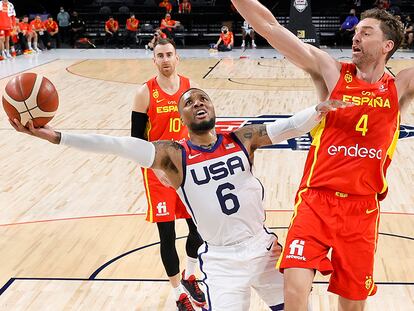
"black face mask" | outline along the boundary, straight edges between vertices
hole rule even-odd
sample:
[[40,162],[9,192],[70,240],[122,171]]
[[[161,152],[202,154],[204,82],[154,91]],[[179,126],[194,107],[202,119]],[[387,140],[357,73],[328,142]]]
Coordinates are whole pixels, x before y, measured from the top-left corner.
[[226,33],[229,31],[225,30],[223,32],[224,34],[228,34]]

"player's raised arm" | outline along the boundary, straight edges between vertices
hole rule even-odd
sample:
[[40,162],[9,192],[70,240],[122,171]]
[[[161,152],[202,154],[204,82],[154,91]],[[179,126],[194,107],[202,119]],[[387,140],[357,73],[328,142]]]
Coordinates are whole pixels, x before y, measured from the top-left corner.
[[106,135],[90,134],[77,134],[61,133],[54,130],[49,126],[45,126],[40,128],[35,128],[32,121],[30,120],[26,129],[17,119],[14,120],[9,120],[11,125],[19,132],[34,136],[48,141],[54,144],[59,144],[69,146],[84,151],[105,154],[113,154],[133,161],[143,167],[157,169],[164,171],[173,186],[179,186],[181,181],[181,147],[178,143],[171,141],[160,141],[152,143],[144,140],[132,137],[118,137]]
[[257,0],[231,0],[238,11],[248,23],[276,49],[298,67],[310,73],[317,74],[321,74],[327,69],[326,66],[331,67],[330,70],[337,68],[339,73],[340,65],[334,59],[325,52],[311,45],[304,43],[286,28],[279,24],[270,11]]
[[326,116],[328,112],[333,111],[339,108],[343,108],[353,106],[353,104],[340,101],[327,101],[305,109],[296,113],[292,117],[276,121],[272,123],[268,124],[252,125],[243,127],[235,132],[237,136],[245,146],[251,155],[257,148],[268,145],[275,144],[288,139],[300,136],[310,131]]
[[396,77],[395,84],[396,84],[397,90],[399,97],[399,101],[401,110],[405,110],[408,106],[408,105],[414,101],[414,66],[403,70],[398,73]]

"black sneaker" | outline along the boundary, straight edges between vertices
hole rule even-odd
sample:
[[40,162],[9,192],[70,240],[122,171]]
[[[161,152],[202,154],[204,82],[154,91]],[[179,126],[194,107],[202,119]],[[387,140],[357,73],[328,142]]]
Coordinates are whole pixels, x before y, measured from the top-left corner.
[[206,303],[205,295],[204,294],[200,288],[196,279],[194,275],[192,275],[186,280],[184,279],[185,271],[183,271],[182,274],[182,278],[181,283],[184,287],[191,297],[195,305],[199,307],[203,307]]
[[192,305],[190,300],[189,299],[187,294],[186,293],[182,293],[180,296],[178,301],[176,301],[176,306],[177,304],[178,311],[195,311],[195,310]]

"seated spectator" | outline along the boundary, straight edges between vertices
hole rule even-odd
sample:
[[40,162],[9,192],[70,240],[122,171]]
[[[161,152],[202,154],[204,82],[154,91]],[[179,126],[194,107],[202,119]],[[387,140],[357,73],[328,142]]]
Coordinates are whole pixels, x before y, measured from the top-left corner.
[[217,42],[214,47],[220,51],[231,51],[234,45],[234,37],[232,32],[230,31],[229,30],[227,26],[223,26],[221,29],[221,33],[219,38]]
[[119,32],[119,24],[117,20],[115,20],[111,15],[108,20],[108,21],[105,22],[105,28],[106,40],[105,45],[109,45],[110,44],[115,43],[117,47],[119,46],[119,42],[118,38]]
[[385,10],[389,9],[390,5],[390,4],[389,0],[377,0],[374,2],[374,6],[379,9],[383,9]]
[[247,21],[245,21],[243,22],[242,31],[242,43],[241,48],[245,48],[246,44],[245,41],[247,36],[249,36],[251,38],[252,44],[252,48],[256,48],[257,47],[255,43],[255,34],[254,30],[251,26]]
[[60,48],[61,43],[61,39],[60,37],[58,24],[54,21],[52,16],[49,15],[48,19],[44,22],[44,26],[50,37],[50,40],[54,39],[56,43],[56,48]]
[[168,1],[170,0],[163,0],[159,3],[159,7],[164,7],[166,11],[166,13],[171,13],[172,9],[172,4]]
[[414,36],[414,24],[412,21],[411,16],[408,15],[405,20],[404,27],[404,43],[405,47],[411,49],[413,48]]
[[136,36],[139,24],[139,20],[135,18],[135,14],[131,14],[129,19],[127,19],[126,24],[126,32],[124,40],[124,46],[130,48],[131,42],[134,46],[136,43]]
[[46,47],[49,51],[51,48],[50,37],[41,19],[40,15],[36,15],[35,19],[30,22],[30,24],[33,30],[37,33],[38,37],[42,42],[45,49]]
[[148,49],[153,50],[154,47],[156,43],[159,39],[167,39],[167,35],[165,33],[164,34],[160,28],[157,28],[155,31],[154,35],[150,42],[146,45],[145,44],[145,49]]
[[[41,51],[38,48],[38,38],[37,34],[32,28],[28,21],[29,21],[28,17],[29,16],[25,15],[18,24],[19,34],[18,32],[19,39],[22,45],[21,47],[23,51],[24,54],[28,54],[35,51],[37,52]],[[27,46],[23,43],[27,42]]]
[[352,36],[353,38],[355,28],[359,21],[357,17],[356,18],[356,13],[355,9],[351,9],[349,15],[341,25],[339,30],[336,35],[336,40],[335,44],[339,46],[343,46],[345,41],[347,44],[352,41]]
[[171,19],[171,14],[167,13],[165,16],[165,18],[161,20],[160,27],[161,30],[166,34],[168,38],[173,39],[174,39],[174,29],[181,24],[180,23],[180,22]]
[[81,20],[77,12],[75,10],[72,14],[72,17],[70,25],[71,41],[71,43],[72,47],[76,48],[76,43],[79,39],[84,37],[85,27],[85,21]]
[[190,0],[182,0],[182,1],[179,5],[179,11],[177,11],[181,14],[190,14],[191,12],[191,5]]

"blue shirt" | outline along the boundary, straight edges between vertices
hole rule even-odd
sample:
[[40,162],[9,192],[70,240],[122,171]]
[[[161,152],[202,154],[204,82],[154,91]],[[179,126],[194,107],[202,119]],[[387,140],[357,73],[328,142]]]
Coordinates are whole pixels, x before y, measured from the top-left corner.
[[341,29],[345,29],[344,30],[348,29],[352,29],[359,21],[357,17],[352,15],[348,16],[347,15],[346,19],[341,26]]

